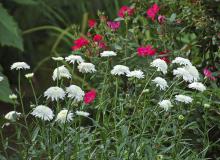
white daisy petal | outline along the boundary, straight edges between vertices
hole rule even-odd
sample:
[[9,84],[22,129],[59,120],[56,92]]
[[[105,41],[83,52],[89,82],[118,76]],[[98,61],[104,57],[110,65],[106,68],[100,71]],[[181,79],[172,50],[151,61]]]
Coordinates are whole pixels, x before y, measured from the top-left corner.
[[206,88],[202,83],[196,82],[194,82],[188,85],[188,87],[192,89],[195,89],[202,92],[206,90]]
[[76,63],[80,64],[80,63],[84,62],[84,61],[81,56],[77,55],[71,55],[67,57],[66,56],[65,60],[70,63],[75,64]]
[[187,59],[181,57],[177,57],[171,62],[174,63],[181,65],[188,66],[192,66],[191,62]]
[[64,65],[63,65],[59,67],[54,70],[53,75],[52,77],[54,81],[57,79],[61,80],[59,79],[64,78],[70,79],[71,77],[71,75],[68,70]]
[[174,70],[173,71],[173,75],[175,75],[177,77],[182,77],[184,81],[188,82],[192,82],[193,80],[193,78],[191,74],[184,68],[178,68]]
[[13,122],[15,122],[18,118],[19,120],[19,118],[21,115],[21,113],[15,111],[11,111],[9,112],[5,115],[5,119],[9,120]]
[[176,101],[185,103],[186,104],[192,103],[193,99],[191,97],[183,95],[176,95],[175,98]]
[[4,80],[4,77],[0,76],[0,82]]
[[47,89],[44,93],[44,97],[47,97],[47,99],[51,98],[52,101],[56,100],[57,101],[60,99],[64,99],[65,95],[65,93],[63,89],[56,86],[55,87],[51,87]]
[[91,114],[90,113],[82,111],[76,111],[76,115],[81,116],[87,117]]
[[83,98],[85,94],[83,90],[79,87],[75,85],[70,85],[70,86],[66,88],[66,91],[68,95],[68,97],[73,99],[78,102],[83,100]]
[[159,106],[165,110],[166,111],[168,111],[172,106],[173,108],[172,102],[171,104],[170,100],[161,100],[163,101],[159,102]]
[[198,70],[197,70],[195,66],[187,66],[185,67],[184,67],[190,74],[193,78],[194,83],[195,82],[199,80],[200,79]]
[[157,84],[155,85],[158,87],[160,87],[160,90],[165,90],[168,86],[167,81],[164,79],[160,77],[157,77],[153,80],[152,81]]
[[128,67],[123,65],[116,65],[116,67],[115,65],[111,71],[111,74],[114,75],[126,75],[130,73],[130,71]]
[[25,74],[25,77],[28,79],[32,78],[34,75],[34,73],[27,73],[29,74]]
[[16,62],[11,65],[11,70],[15,70],[13,69],[17,70],[26,69],[24,70],[29,69],[30,69],[30,67],[27,63],[23,62]]
[[84,73],[92,73],[96,72],[95,65],[91,63],[87,63],[83,62],[78,65],[79,72]]
[[156,67],[158,72],[159,71],[160,71],[164,74],[168,73],[167,72],[167,67],[168,69],[167,63],[163,60],[159,59],[155,59],[151,64],[152,67]]
[[105,51],[99,54],[101,55],[99,56],[103,57],[107,57],[116,56],[117,54],[113,51]]
[[56,121],[63,124],[63,123],[72,121],[73,119],[73,113],[72,112],[67,110],[68,109],[64,109],[62,110],[58,113],[55,121]]
[[140,70],[136,70],[129,72],[127,75],[127,77],[132,77],[140,79],[144,78],[144,73]]
[[31,113],[32,115],[45,121],[49,121],[53,119],[54,115],[52,110],[48,107],[43,105],[40,105],[35,108],[34,109],[32,113]]

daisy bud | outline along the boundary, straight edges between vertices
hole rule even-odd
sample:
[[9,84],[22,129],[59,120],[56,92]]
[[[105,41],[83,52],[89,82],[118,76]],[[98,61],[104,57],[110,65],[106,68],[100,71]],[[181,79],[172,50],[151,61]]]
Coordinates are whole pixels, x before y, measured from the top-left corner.
[[33,78],[34,74],[35,73],[27,73],[29,74],[25,74],[25,76],[28,80],[29,79]]
[[210,108],[210,104],[204,104],[204,106],[203,104],[204,108]]
[[14,100],[18,99],[17,98],[17,95],[13,94],[10,94],[9,97],[9,99]]
[[184,120],[185,117],[183,115],[179,115],[178,118],[180,120]]

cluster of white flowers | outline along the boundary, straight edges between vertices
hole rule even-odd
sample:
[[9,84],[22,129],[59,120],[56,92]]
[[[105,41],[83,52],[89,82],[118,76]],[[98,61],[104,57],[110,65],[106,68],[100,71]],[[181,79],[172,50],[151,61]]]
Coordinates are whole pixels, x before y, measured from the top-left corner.
[[111,74],[114,75],[126,75],[130,73],[130,71],[128,67],[123,65],[116,65],[116,67],[115,65],[111,71]]
[[144,78],[144,73],[140,70],[136,70],[130,71],[129,67],[122,65],[115,65],[111,71],[111,74],[114,75],[120,75],[118,76],[122,75],[126,75],[127,77],[131,77],[135,78],[140,79]]
[[202,83],[198,82],[194,82],[188,85],[189,88],[197,90],[202,92],[206,90],[206,88]]
[[127,75],[127,77],[132,77],[140,79],[144,78],[144,73],[140,70],[136,70],[129,72]]
[[167,67],[168,69],[167,63],[163,60],[159,59],[155,59],[151,64],[152,67],[156,67],[158,72],[159,71],[160,71],[164,74],[168,73],[167,72]]
[[184,81],[188,82],[192,83],[190,82],[195,82],[199,80],[199,74],[197,69],[193,66],[186,66],[186,67],[174,69],[173,72],[173,74],[177,77],[182,77]]
[[164,109],[166,111],[168,111],[172,106],[173,108],[173,106],[170,100],[162,100],[162,101],[158,103],[160,107]]
[[68,109],[64,109],[62,110],[58,113],[55,121],[56,121],[63,124],[63,123],[72,121],[73,119],[73,113],[72,112],[67,110]]
[[44,95],[48,100],[49,98],[53,101],[56,100],[57,102],[60,98],[61,99],[63,100],[65,96],[65,93],[63,89],[59,87],[55,86],[53,87],[51,87],[47,89],[44,93]]
[[[43,105],[39,105],[35,107],[31,113],[31,115],[35,116],[35,117],[39,118],[44,121],[50,121],[54,118],[54,114],[52,110],[47,106]],[[67,122],[71,122],[73,119],[73,114],[70,110],[66,109],[62,109],[57,115],[55,121],[57,121],[59,123],[63,124]],[[14,121],[15,118],[17,119],[20,115],[20,113],[13,111],[11,112],[10,112],[4,117],[9,120]],[[90,115],[88,112],[80,111],[75,111],[76,115],[87,117]],[[18,116],[16,117],[14,116]]]
[[83,100],[83,98],[85,94],[83,90],[79,87],[75,85],[70,85],[70,86],[66,88],[66,91],[68,95],[67,94],[68,97],[73,99],[78,102]]
[[117,54],[113,51],[105,51],[99,54],[101,55],[99,56],[103,57],[107,57],[116,56]]
[[70,63],[74,65],[75,63],[79,64],[83,62],[84,62],[84,61],[81,56],[77,55],[71,55],[67,57],[66,56],[65,60]]
[[152,81],[157,84],[155,85],[158,87],[160,87],[160,90],[165,90],[168,86],[167,81],[164,79],[160,77],[157,77],[153,80]]
[[178,94],[180,95],[176,95],[175,98],[176,101],[185,103],[186,104],[192,103],[193,99],[192,98],[188,96],[182,95]]
[[44,105],[40,105],[35,108],[34,109],[32,113],[31,113],[32,115],[45,121],[49,121],[53,119],[54,115],[53,111],[48,107]]
[[190,60],[180,57],[177,57],[171,62],[174,63],[181,65],[188,66],[192,66],[191,62],[190,61]]
[[78,67],[79,72],[84,73],[92,73],[96,72],[95,65],[91,63],[90,63],[83,62],[79,64]]
[[182,77],[184,81],[192,83],[193,82],[195,82],[199,80],[200,79],[198,70],[197,70],[195,66],[193,66],[189,60],[181,57],[176,57],[178,58],[174,58],[176,59],[172,61],[172,63],[176,63],[182,65],[184,65],[184,67],[178,68],[173,70],[173,75],[175,75],[177,77]]
[[11,70],[15,70],[13,69],[17,70],[26,69],[24,70],[29,69],[30,69],[30,67],[27,63],[23,62],[16,62],[11,65]]
[[55,68],[54,73],[53,71],[53,76],[52,77],[54,81],[57,79],[61,80],[59,79],[64,78],[70,79],[71,77],[71,75],[68,70],[63,64],[62,66]]

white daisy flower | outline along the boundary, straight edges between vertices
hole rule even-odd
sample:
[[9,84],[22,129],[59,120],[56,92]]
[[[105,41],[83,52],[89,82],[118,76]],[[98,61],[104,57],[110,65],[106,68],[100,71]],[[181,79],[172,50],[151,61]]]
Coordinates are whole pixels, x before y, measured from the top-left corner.
[[45,121],[49,121],[53,119],[54,115],[52,110],[48,107],[44,105],[40,105],[35,108],[34,109],[31,114],[36,117],[41,119]]
[[91,63],[87,63],[83,62],[78,65],[79,72],[84,73],[92,73],[96,72],[95,65]]
[[55,121],[56,121],[63,124],[63,123],[72,121],[73,119],[73,113],[67,110],[68,109],[64,109],[62,110],[58,113]]
[[78,102],[83,100],[83,98],[85,94],[83,90],[79,87],[75,85],[70,85],[70,86],[66,88],[66,91],[68,95],[68,97],[73,99]]
[[199,77],[199,73],[195,66],[187,66],[185,67],[184,67],[190,74],[193,78],[194,83],[195,82],[199,80],[200,78]]
[[25,69],[30,69],[30,67],[27,63],[23,62],[16,62],[11,65],[11,70],[15,70],[14,69],[16,70]]
[[198,82],[194,82],[188,85],[188,87],[192,89],[195,89],[202,92],[206,90],[206,88],[202,83]]
[[17,95],[13,94],[10,94],[9,97],[9,99],[14,100],[18,99],[17,98]]
[[77,55],[71,55],[67,57],[66,56],[65,60],[70,63],[75,64],[76,63],[80,64],[80,63],[84,62],[84,61],[81,56]]
[[184,81],[189,82],[193,82],[193,76],[184,68],[178,68],[174,70],[173,71],[173,75],[175,75],[177,77],[182,77]]
[[0,76],[0,82],[4,80],[4,77]]
[[193,100],[191,97],[183,95],[176,95],[175,98],[176,101],[182,102],[186,104],[191,103]]
[[25,74],[25,77],[28,79],[32,78],[34,75],[34,73],[27,73],[29,74]]
[[162,100],[162,101],[158,103],[160,107],[164,109],[166,111],[168,111],[172,106],[173,108],[173,106],[170,100]]
[[91,114],[90,113],[82,111],[76,111],[76,113],[75,111],[76,115],[87,117]]
[[167,67],[168,69],[167,63],[163,60],[159,59],[155,59],[151,64],[152,67],[156,67],[158,72],[159,71],[160,71],[164,74],[168,73],[167,72]]
[[65,59],[62,57],[53,57],[51,58],[55,61],[61,61]]
[[164,79],[160,77],[157,77],[153,80],[152,81],[157,84],[155,85],[158,87],[160,87],[160,90],[165,90],[168,86],[167,81]]
[[21,113],[15,111],[11,111],[9,112],[5,115],[5,119],[9,120],[13,122],[15,122],[18,118],[19,120],[19,118],[21,115]]
[[53,75],[52,77],[54,81],[57,79],[61,80],[59,79],[64,78],[70,79],[71,77],[71,75],[68,70],[64,65],[63,65],[59,67],[54,70]]
[[190,63],[189,59],[186,59],[181,57],[177,57],[171,62],[174,63],[186,66],[192,66],[191,61]]
[[64,99],[65,95],[65,93],[63,89],[59,87],[55,86],[53,87],[51,87],[47,89],[44,93],[44,97],[47,97],[48,100],[50,97],[53,102],[55,100],[58,101],[58,99]]
[[130,73],[130,71],[128,67],[123,65],[116,65],[116,67],[115,65],[111,71],[111,74],[114,75],[126,75]]
[[127,75],[127,77],[134,77],[140,79],[144,78],[144,73],[140,70],[136,70],[129,72]]
[[99,54],[101,55],[99,56],[103,57],[107,57],[116,56],[117,54],[113,51],[105,51]]

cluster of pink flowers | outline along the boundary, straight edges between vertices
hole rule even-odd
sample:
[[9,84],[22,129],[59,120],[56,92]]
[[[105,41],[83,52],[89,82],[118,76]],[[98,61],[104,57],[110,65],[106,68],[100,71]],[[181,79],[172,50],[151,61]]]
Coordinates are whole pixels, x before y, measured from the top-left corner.
[[153,20],[151,21],[154,21],[156,16],[160,9],[158,5],[155,3],[156,4],[152,4],[154,5],[146,11],[147,16]]
[[90,91],[85,93],[84,99],[84,103],[87,104],[91,103],[95,100],[96,96],[96,91],[97,90],[93,89]]
[[95,42],[98,44],[99,48],[105,49],[106,47],[106,45],[104,41],[103,40],[103,36],[99,34],[95,34],[97,35],[94,35],[93,40]]
[[203,73],[205,76],[206,77],[210,79],[211,80],[215,81],[216,79],[212,74],[212,72],[208,69],[210,68],[214,68],[212,67],[207,67],[203,69]]
[[95,27],[97,23],[96,20],[92,19],[91,18],[88,22],[88,24],[90,28],[94,28]]
[[156,51],[156,49],[155,49],[150,45],[145,46],[147,47],[140,47],[137,49],[138,55],[139,56],[143,57],[147,56],[151,56],[155,55]]
[[114,31],[116,31],[120,26],[120,21],[108,21],[107,23],[108,27],[112,29]]
[[74,50],[74,51],[79,49],[83,47],[83,46],[87,46],[89,44],[89,40],[88,40],[83,37],[81,37],[77,39],[74,41],[74,46],[72,46],[72,50]]
[[118,14],[119,17],[124,18],[126,15],[131,16],[133,15],[134,11],[134,9],[130,7],[126,6],[122,6],[119,11]]

